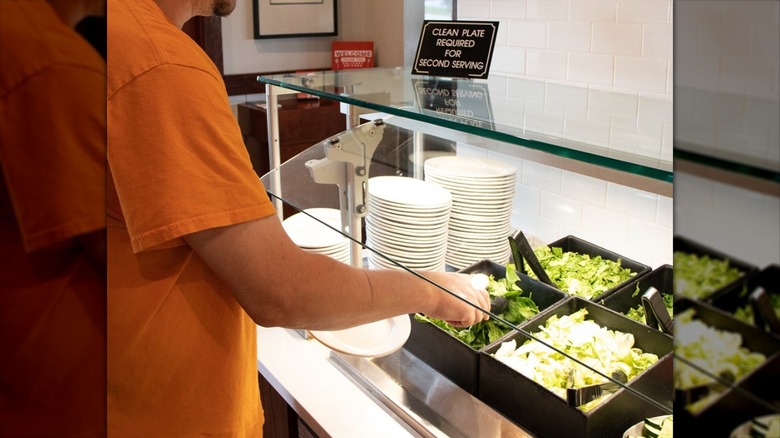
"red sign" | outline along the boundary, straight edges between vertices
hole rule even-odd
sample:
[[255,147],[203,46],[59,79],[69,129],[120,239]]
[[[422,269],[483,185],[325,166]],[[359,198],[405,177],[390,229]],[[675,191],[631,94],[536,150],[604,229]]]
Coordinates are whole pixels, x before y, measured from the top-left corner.
[[371,41],[334,41],[332,44],[332,70],[358,69],[363,68],[369,68],[374,67],[374,43]]

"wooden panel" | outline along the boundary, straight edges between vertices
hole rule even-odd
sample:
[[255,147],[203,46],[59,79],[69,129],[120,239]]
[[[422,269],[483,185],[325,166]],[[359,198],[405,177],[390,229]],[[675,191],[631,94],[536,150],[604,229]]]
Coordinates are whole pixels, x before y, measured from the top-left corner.
[[297,415],[284,399],[262,375],[258,372],[259,388],[265,419],[263,429],[263,434],[264,438],[298,438],[298,419]]
[[299,418],[298,421],[298,438],[319,438],[308,426],[303,420]]
[[181,29],[192,38],[203,49],[216,65],[221,73],[223,73],[223,54],[222,47],[221,18],[214,16],[207,17],[201,16],[196,16],[187,21]]

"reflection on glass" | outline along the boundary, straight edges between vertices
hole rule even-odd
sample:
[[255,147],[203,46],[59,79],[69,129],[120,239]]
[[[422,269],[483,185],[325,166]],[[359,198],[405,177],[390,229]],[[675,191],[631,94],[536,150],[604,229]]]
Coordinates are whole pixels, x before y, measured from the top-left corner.
[[486,80],[448,79],[413,76],[409,67],[390,69],[371,69],[291,75],[260,76],[259,81],[418,121],[519,146],[668,182],[672,180],[672,152],[671,143],[672,99],[664,96],[649,96],[565,85],[493,74]]
[[[769,389],[780,375],[780,340],[774,327],[780,306],[780,148],[780,82],[778,70],[780,63],[780,3],[773,1],[684,1],[675,2],[675,137],[675,262],[675,418],[676,429],[686,434],[730,433],[739,429],[740,436],[750,436],[754,427],[770,428],[766,416],[780,412],[777,395]],[[751,421],[760,417],[765,426]]]

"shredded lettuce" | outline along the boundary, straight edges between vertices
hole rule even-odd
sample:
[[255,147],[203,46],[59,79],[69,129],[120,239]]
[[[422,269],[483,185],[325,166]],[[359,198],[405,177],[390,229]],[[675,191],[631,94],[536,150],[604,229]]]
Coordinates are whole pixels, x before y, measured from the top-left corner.
[[698,298],[704,298],[719,289],[743,276],[743,272],[739,269],[730,265],[729,260],[713,258],[707,255],[700,255],[676,250],[673,254],[674,272],[674,294],[679,297]]
[[[634,320],[644,324],[646,321],[646,315],[644,307],[641,303],[639,305],[630,309],[626,312],[626,316]],[[664,305],[668,312],[671,318],[674,314],[674,296],[670,294],[661,294]]]
[[[748,304],[737,308],[734,312],[734,316],[739,319],[749,324],[754,324],[754,320],[753,309],[752,305]],[[780,294],[770,294],[771,305],[777,318],[780,318]]]
[[[705,374],[680,361],[674,368],[674,384],[676,388],[683,389],[715,382],[711,375],[721,375],[726,372],[733,376],[736,381],[762,364],[767,359],[763,353],[752,351],[742,346],[742,337],[740,333],[722,330],[708,325],[696,317],[694,307],[679,313],[675,319],[675,340],[674,347],[675,355],[685,359],[709,373]],[[709,395],[686,407],[692,413],[697,413],[723,390],[712,389]]]
[[[509,304],[504,312],[496,315],[512,324],[516,325],[523,322],[539,313],[539,308],[528,293],[525,297],[524,292],[518,285],[519,277],[513,264],[507,264],[506,269],[506,278],[496,279],[490,275],[487,290],[491,297],[504,296]],[[477,350],[482,348],[496,341],[513,329],[509,326],[492,318],[486,321],[482,321],[467,328],[461,328],[455,327],[443,321],[431,318],[417,313],[414,318],[419,321],[433,324]]]
[[[532,334],[535,338],[539,339],[601,372],[607,374],[620,370],[624,372],[629,381],[659,360],[657,355],[645,352],[634,346],[634,338],[632,334],[608,329],[587,318],[587,307],[570,314],[559,317],[555,315],[551,316],[544,325],[539,327],[540,331]],[[606,379],[592,370],[576,363],[571,358],[551,349],[535,339],[529,339],[519,346],[514,339],[507,342],[503,342],[493,356],[527,377],[542,385],[560,397],[566,398],[566,388],[576,388],[593,384],[606,383]],[[603,401],[608,394],[579,407],[584,411],[588,411]]]
[[[558,288],[570,295],[577,296],[587,299],[591,299],[604,293],[636,275],[628,268],[622,268],[620,260],[616,261],[605,259],[600,256],[593,256],[570,251],[564,251],[559,247],[540,246],[533,250],[548,275]],[[526,270],[530,276],[535,277],[526,261]]]

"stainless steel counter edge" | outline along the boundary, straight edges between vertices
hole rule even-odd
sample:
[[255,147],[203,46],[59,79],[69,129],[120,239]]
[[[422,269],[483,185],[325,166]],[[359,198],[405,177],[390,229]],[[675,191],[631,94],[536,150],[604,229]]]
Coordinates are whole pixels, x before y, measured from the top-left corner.
[[472,438],[483,437],[530,438],[532,435],[444,377],[415,356],[403,349],[386,356],[371,358],[361,358],[332,351],[313,339],[304,339],[300,332],[291,330],[258,328],[258,369],[294,410],[321,436],[335,436],[339,437],[364,436],[369,432],[373,436],[415,436],[423,438]]
[[410,427],[346,376],[330,358],[331,350],[314,340],[303,339],[296,331],[286,329],[257,327],[258,370],[306,423],[321,437],[361,437],[369,434],[373,437],[419,437]]

